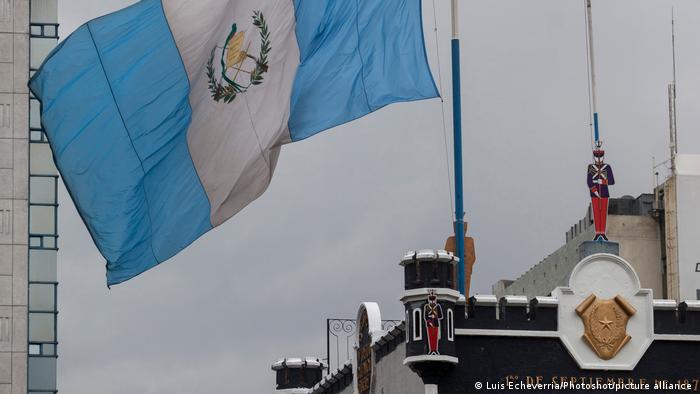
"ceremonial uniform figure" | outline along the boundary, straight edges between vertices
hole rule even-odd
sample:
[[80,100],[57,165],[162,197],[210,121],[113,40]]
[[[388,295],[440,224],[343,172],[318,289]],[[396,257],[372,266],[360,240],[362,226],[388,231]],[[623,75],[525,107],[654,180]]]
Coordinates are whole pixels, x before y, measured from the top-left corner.
[[608,209],[609,190],[607,186],[615,184],[612,167],[604,162],[604,150],[601,148],[602,144],[598,142],[593,153],[595,159],[594,163],[588,166],[587,181],[592,201],[592,206],[595,228],[595,235],[594,240],[607,240],[606,231],[606,225]]
[[428,338],[429,351],[427,355],[439,355],[438,346],[440,326],[440,322],[443,318],[443,313],[442,306],[437,301],[437,297],[434,290],[430,290],[427,303],[424,308],[424,317]]

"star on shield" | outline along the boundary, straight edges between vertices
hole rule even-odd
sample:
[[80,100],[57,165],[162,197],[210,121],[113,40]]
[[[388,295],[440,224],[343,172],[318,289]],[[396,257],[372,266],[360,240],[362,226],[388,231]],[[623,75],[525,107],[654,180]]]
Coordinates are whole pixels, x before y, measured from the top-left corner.
[[628,320],[636,313],[636,309],[626,300],[619,295],[610,300],[602,300],[591,294],[576,308],[576,312],[582,320],[584,325],[584,333],[582,338],[602,360],[609,360],[614,358],[625,345],[632,339],[626,331]]

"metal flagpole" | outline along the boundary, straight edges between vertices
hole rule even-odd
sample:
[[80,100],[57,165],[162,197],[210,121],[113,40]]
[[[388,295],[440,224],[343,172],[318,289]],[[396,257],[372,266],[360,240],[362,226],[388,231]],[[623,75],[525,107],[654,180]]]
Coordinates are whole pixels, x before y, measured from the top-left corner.
[[592,98],[592,105],[594,126],[595,144],[599,142],[599,120],[597,109],[597,102],[596,79],[595,68],[593,35],[592,14],[591,0],[585,0],[587,9],[588,36],[590,71]]
[[677,138],[676,100],[676,64],[675,41],[675,22],[674,11],[672,7],[671,29],[672,31],[672,52],[673,78],[671,83],[668,87],[669,103],[670,140],[670,155],[672,174],[675,174],[676,168],[676,156],[678,151]]
[[452,0],[452,38],[451,42],[452,58],[452,77],[453,111],[454,147],[455,198],[455,234],[457,249],[457,254],[459,259],[458,272],[458,288],[461,294],[465,294],[465,265],[464,261],[465,247],[463,196],[462,153],[461,114],[461,102],[460,61],[460,56],[458,12],[458,0]]

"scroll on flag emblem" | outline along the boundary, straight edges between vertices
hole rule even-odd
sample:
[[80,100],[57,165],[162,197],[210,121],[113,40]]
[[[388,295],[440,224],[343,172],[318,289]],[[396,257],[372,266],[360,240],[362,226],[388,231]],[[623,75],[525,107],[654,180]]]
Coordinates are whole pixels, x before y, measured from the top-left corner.
[[64,40],[48,57],[30,81],[30,89],[41,102],[42,123],[60,173],[98,249],[107,261],[107,285],[123,282],[174,256],[204,233],[226,221],[263,193],[270,182],[282,146],[360,117],[391,103],[436,97],[438,93],[427,62],[422,27],[421,0],[143,0],[127,8],[86,23]]

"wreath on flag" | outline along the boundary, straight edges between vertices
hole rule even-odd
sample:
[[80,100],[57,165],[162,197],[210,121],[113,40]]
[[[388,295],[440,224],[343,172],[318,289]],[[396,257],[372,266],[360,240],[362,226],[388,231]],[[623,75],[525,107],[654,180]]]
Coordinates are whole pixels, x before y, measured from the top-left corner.
[[[248,48],[243,48],[245,37],[245,31],[237,31],[237,25],[234,23],[223,47],[216,46],[212,49],[211,54],[206,66],[206,71],[208,79],[208,86],[212,99],[217,102],[231,103],[240,93],[245,93],[251,86],[263,84],[263,76],[268,70],[268,56],[271,50],[268,25],[261,11],[253,11],[253,24],[258,30],[261,41],[259,50],[259,54],[256,58],[248,52]],[[221,72],[218,78],[215,70],[214,61],[216,51],[221,47]],[[249,74],[248,84],[236,82],[240,73]],[[245,69],[246,60],[251,60],[255,63],[253,69]]]

